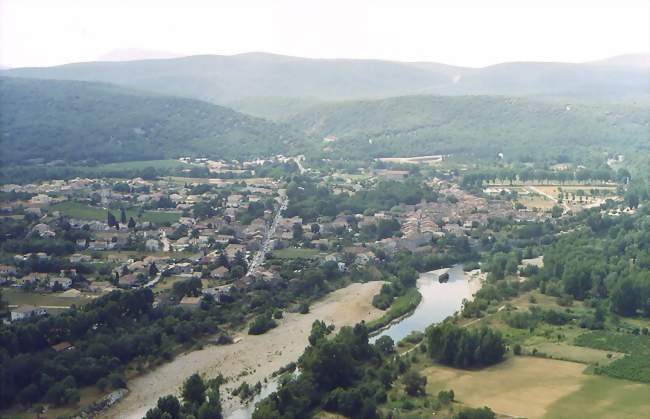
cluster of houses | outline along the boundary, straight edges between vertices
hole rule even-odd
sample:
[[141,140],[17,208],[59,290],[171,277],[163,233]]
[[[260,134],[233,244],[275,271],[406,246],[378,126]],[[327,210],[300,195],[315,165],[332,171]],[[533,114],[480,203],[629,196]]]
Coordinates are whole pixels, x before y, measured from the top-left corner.
[[[80,291],[99,294],[118,288],[151,287],[164,277],[175,276],[182,278],[200,277],[204,283],[203,292],[212,295],[218,301],[234,287],[245,287],[254,280],[280,281],[280,267],[264,264],[248,272],[233,274],[232,265],[237,258],[252,262],[258,254],[293,245],[315,248],[321,252],[323,262],[335,262],[341,271],[352,265],[366,265],[378,259],[373,247],[390,253],[405,249],[417,253],[432,253],[435,236],[470,234],[471,230],[487,222],[488,217],[500,216],[526,220],[545,216],[538,213],[516,210],[506,201],[484,199],[468,194],[453,183],[435,179],[429,185],[442,192],[438,201],[399,206],[399,211],[383,211],[372,214],[340,214],[334,217],[323,217],[310,224],[299,217],[276,217],[277,210],[286,195],[281,182],[270,178],[186,180],[175,178],[152,180],[136,178],[126,180],[87,179],[57,180],[27,185],[3,185],[2,192],[16,192],[16,200],[1,203],[0,212],[30,214],[37,218],[30,225],[28,235],[42,239],[60,239],[56,222],[66,213],[55,204],[68,201],[91,208],[111,208],[118,225],[109,225],[109,220],[66,217],[69,227],[89,233],[74,241],[74,252],[65,256],[68,269],[58,271],[21,273],[20,266],[29,261],[48,262],[52,257],[44,252],[15,255],[13,262],[0,265],[0,286],[27,287],[42,292],[66,293],[77,297]],[[357,241],[342,248],[338,239],[342,233],[390,220],[399,220],[400,233],[369,244]],[[187,158],[185,163],[207,166],[210,171],[252,170],[261,162],[249,162],[234,168],[222,162]],[[153,223],[145,217],[135,217],[131,211],[128,224],[121,216],[119,206],[142,208],[153,214],[163,211],[170,221]],[[79,287],[75,266],[100,263],[111,266],[110,272],[84,279]],[[38,308],[18,307],[11,315],[12,321],[43,314]],[[377,170],[374,177],[401,180],[410,173],[403,170]],[[200,304],[199,297],[185,297],[179,302],[182,307],[193,308]],[[352,194],[365,187],[354,182],[345,191]],[[122,250],[135,250],[147,256],[132,257]],[[276,158],[276,161],[287,162],[296,158]],[[296,241],[296,229],[300,230],[300,239]],[[199,215],[196,210],[200,205],[204,210]]]

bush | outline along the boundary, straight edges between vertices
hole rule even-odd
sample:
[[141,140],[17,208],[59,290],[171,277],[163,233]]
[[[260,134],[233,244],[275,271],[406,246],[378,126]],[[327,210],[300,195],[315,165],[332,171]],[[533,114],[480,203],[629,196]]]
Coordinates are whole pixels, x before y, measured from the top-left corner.
[[514,355],[521,355],[522,353],[522,348],[520,344],[515,344],[513,347],[513,351]]
[[442,404],[448,404],[454,401],[455,394],[454,394],[453,390],[441,390],[438,394],[438,401]]
[[301,314],[308,314],[309,312],[309,305],[306,303],[304,302],[300,304],[298,312]]
[[453,419],[495,419],[496,417],[495,413],[487,407],[481,408],[467,408],[453,416]]
[[119,373],[111,373],[108,377],[108,381],[109,381],[112,388],[115,389],[126,388],[126,381],[123,375]]
[[251,335],[258,335],[262,334],[271,329],[277,326],[277,323],[268,315],[264,314],[256,317],[254,321],[250,323],[248,333]]
[[417,371],[409,370],[404,376],[402,380],[405,387],[406,393],[411,396],[424,396],[426,393],[426,388],[427,378],[421,375]]

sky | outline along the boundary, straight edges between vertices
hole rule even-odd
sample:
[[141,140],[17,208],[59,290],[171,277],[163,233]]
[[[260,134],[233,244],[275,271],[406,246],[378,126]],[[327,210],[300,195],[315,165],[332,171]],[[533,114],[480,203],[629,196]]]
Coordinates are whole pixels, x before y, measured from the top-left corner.
[[647,53],[650,49],[650,0],[289,0],[104,0],[0,0],[0,65],[5,67],[44,66],[95,60],[116,49],[138,49],[164,51],[181,55],[204,54],[233,54],[258,51],[315,58],[370,58],[404,61],[430,61],[477,67],[508,61],[548,61],[583,62],[626,53]]

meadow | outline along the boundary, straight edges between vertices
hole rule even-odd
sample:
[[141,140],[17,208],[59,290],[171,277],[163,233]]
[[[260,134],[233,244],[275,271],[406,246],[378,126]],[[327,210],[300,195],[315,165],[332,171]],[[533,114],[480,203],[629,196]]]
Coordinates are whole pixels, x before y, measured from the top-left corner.
[[102,164],[95,166],[71,166],[75,169],[91,172],[96,174],[107,173],[109,174],[114,172],[136,170],[142,170],[146,168],[152,167],[155,169],[191,168],[192,165],[175,159],[167,159],[163,160],[144,160]]
[[[102,208],[93,207],[80,203],[67,201],[50,206],[50,211],[58,211],[72,218],[105,221],[107,217],[107,210]],[[144,211],[142,217],[138,217],[138,211],[131,209],[127,209],[126,212],[127,219],[132,217],[136,220],[146,221],[158,224],[165,223],[173,223],[179,220],[181,213],[177,212]],[[111,211],[119,220],[120,210],[111,210]]]
[[427,378],[427,395],[437,395],[439,391],[453,389],[455,394],[455,400],[465,405],[476,407],[487,405],[497,414],[513,417],[542,418],[640,418],[650,416],[650,405],[647,401],[647,394],[650,394],[650,385],[595,375],[584,374],[585,364],[532,357],[508,357],[505,361],[493,366],[478,370],[463,370],[432,364],[427,360],[415,365]]

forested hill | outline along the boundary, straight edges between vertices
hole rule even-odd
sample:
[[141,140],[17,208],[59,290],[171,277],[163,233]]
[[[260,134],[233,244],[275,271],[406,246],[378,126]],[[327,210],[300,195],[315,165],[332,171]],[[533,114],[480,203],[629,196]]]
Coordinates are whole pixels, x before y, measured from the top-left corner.
[[650,155],[650,107],[613,105],[594,106],[581,103],[549,102],[494,96],[423,96],[393,97],[381,100],[332,103],[317,106],[288,119],[289,124],[307,133],[321,137],[331,135],[339,137],[336,142],[323,143],[324,154],[364,157],[411,156],[434,154],[463,154],[468,157],[485,158],[496,158],[498,153],[503,153],[506,160],[530,161],[595,160],[602,163],[608,153],[640,152]]
[[157,159],[190,155],[232,159],[237,158],[256,157],[299,150],[304,143],[304,135],[298,134],[287,127],[245,115],[227,108],[195,100],[156,95],[100,83],[28,79],[0,78],[0,164],[23,164],[32,159],[39,159],[43,161],[64,160],[68,162],[104,162]]
[[552,97],[609,101],[650,100],[650,76],[647,55],[617,57],[599,62],[575,64],[571,63],[535,62],[504,63],[482,68],[468,68],[429,62],[403,62],[355,59],[313,59],[262,53],[249,53],[229,56],[217,55],[206,55],[121,62],[98,62],[76,63],[44,68],[19,68],[2,71],[3,76],[105,82],[161,93],[203,100],[262,116],[277,116],[283,110],[291,112],[313,101],[329,101],[371,99],[416,94],[469,95],[483,94],[494,95]]

